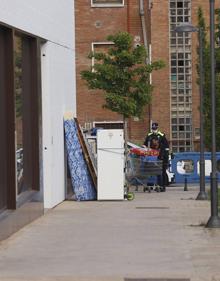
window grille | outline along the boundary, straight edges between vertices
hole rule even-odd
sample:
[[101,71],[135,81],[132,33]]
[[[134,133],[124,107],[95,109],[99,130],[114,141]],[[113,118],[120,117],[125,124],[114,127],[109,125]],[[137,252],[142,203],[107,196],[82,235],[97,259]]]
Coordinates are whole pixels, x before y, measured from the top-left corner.
[[176,26],[182,23],[191,22],[191,0],[170,0],[169,17],[170,15],[170,72],[171,94],[171,144],[173,152],[193,151],[192,113],[192,74],[191,51],[192,46],[191,37],[191,33],[187,32],[181,33],[177,33],[174,31]]

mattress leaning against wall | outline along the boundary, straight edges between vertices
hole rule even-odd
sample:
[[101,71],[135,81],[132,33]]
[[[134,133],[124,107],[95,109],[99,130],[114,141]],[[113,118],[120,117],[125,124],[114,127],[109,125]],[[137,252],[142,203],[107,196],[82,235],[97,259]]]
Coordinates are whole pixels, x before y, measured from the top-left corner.
[[64,123],[65,139],[67,154],[67,159],[71,177],[71,181],[74,193],[77,201],[82,201],[95,200],[97,197],[96,191],[90,174],[85,160],[83,154],[81,146],[78,138],[76,121],[72,118],[64,118]]

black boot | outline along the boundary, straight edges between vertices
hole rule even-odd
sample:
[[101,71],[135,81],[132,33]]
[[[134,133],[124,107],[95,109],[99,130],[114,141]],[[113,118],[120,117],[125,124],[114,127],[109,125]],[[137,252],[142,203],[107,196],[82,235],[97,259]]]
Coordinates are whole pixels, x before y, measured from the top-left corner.
[[166,191],[166,187],[162,187],[160,188],[161,192],[165,192]]

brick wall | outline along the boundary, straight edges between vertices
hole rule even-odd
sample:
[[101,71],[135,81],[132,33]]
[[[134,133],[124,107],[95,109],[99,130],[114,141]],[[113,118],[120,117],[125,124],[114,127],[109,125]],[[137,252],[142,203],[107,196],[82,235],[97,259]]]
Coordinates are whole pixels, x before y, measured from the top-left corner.
[[[86,122],[95,120],[99,121],[106,120],[122,120],[122,117],[116,114],[102,108],[104,101],[102,94],[96,91],[89,91],[80,77],[80,71],[87,68],[92,63],[86,57],[91,49],[91,43],[97,41],[105,41],[106,36],[114,33],[118,31],[129,31],[134,37],[138,35],[143,43],[141,23],[139,12],[139,0],[125,0],[125,6],[121,8],[90,8],[90,0],[80,0],[75,2],[76,16],[76,49],[77,81],[77,114],[79,121],[82,125]],[[169,140],[170,138],[170,106],[169,55],[169,0],[153,0],[149,10],[149,2],[144,0],[147,26],[148,39],[152,46],[152,61],[161,59],[165,62],[166,67],[158,71],[153,73],[152,78],[154,88],[152,100],[152,105],[146,107],[143,119],[137,121],[133,119],[129,120],[129,136],[132,141],[142,142],[149,127],[150,120],[156,121],[160,124],[160,129],[166,133]],[[196,50],[198,43],[197,38],[197,34],[192,34],[192,69],[193,73],[192,77],[193,81],[192,99],[193,103],[193,128],[199,128],[199,89],[196,82],[197,76],[196,68],[197,56]],[[197,10],[200,5],[204,9],[207,22],[209,26],[209,1],[199,0],[192,0],[192,24],[197,25]],[[199,140],[194,139],[197,149]],[[220,2],[216,0],[216,6],[220,7]]]
[[77,81],[77,117],[82,125],[86,122],[109,120],[117,120],[122,118],[116,114],[102,108],[104,101],[102,93],[95,91],[89,91],[85,83],[80,76],[80,71],[86,69],[91,66],[91,60],[87,58],[87,56],[91,50],[91,42],[104,42],[109,34],[113,34],[117,31],[127,29],[127,11],[126,6],[122,8],[91,8],[91,0],[81,0],[79,1],[75,1],[76,21],[76,59]]
[[157,72],[154,72],[152,76],[152,80],[154,88],[152,104],[152,120],[158,122],[161,130],[165,132],[169,140],[170,138],[170,99],[169,64],[169,1],[167,0],[159,1],[161,0],[154,0],[153,5],[151,11],[151,33],[152,55],[152,61],[159,60],[163,60],[166,66],[162,69]]
[[[122,120],[122,116],[102,108],[104,101],[103,94],[99,91],[89,91],[85,83],[80,76],[80,71],[87,68],[91,65],[91,61],[86,57],[91,50],[91,42],[104,42],[109,34],[113,34],[119,31],[128,31],[137,38],[139,36],[143,41],[139,9],[139,0],[127,0],[124,7],[112,8],[91,8],[90,0],[80,0],[75,2],[76,22],[76,56],[77,86],[77,116],[80,123],[83,126],[85,122],[100,121],[106,120],[104,121]],[[145,134],[148,129],[149,119],[147,107],[146,109],[143,120],[137,121],[129,120],[129,136],[131,140],[143,141]]]

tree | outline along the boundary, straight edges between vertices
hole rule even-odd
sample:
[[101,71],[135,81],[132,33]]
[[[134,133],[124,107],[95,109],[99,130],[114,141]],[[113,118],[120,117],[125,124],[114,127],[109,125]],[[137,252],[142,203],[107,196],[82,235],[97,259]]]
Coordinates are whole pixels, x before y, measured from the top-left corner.
[[150,74],[153,70],[157,70],[163,67],[163,61],[157,61],[150,64],[146,64],[147,54],[146,49],[141,45],[135,48],[132,48],[133,37],[129,33],[125,32],[118,32],[117,34],[108,36],[106,40],[113,42],[113,46],[108,49],[106,53],[102,52],[97,53],[93,52],[89,56],[90,59],[94,58],[96,62],[92,68],[81,72],[81,76],[87,83],[89,89],[98,89],[102,90],[105,97],[105,103],[102,107],[109,109],[122,115],[124,120],[125,134],[125,139],[127,139],[127,118],[132,117],[141,117],[145,106],[150,103],[153,88],[150,82]]
[[[204,14],[201,7],[199,7],[197,15],[198,19],[198,27],[203,29],[203,48],[204,68],[204,113],[203,111],[204,117],[204,123],[205,143],[206,149],[210,151],[212,142],[211,141],[211,78],[210,67],[211,69],[210,60],[210,45],[207,41],[207,30],[205,21]],[[216,46],[215,50],[216,58],[216,146],[217,150],[220,150],[220,47],[219,43],[220,33],[220,9],[216,9]],[[199,68],[197,64],[198,78],[199,76]]]
[[217,151],[220,151],[220,43],[220,9],[216,9],[216,23],[217,21],[216,28],[216,96],[217,94],[216,101],[216,117],[217,115],[216,122],[216,147]]

